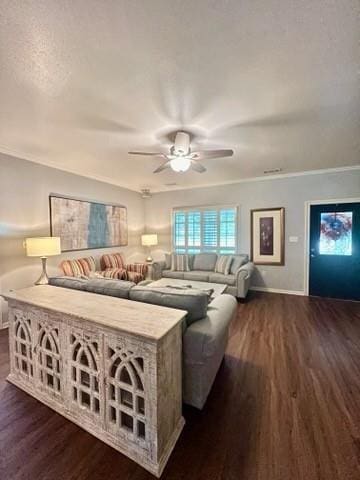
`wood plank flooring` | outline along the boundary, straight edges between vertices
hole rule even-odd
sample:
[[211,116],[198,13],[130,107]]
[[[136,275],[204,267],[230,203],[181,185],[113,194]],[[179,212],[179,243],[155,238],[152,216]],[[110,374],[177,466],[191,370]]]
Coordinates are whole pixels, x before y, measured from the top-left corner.
[[[273,294],[253,293],[249,301],[239,305],[238,314],[231,327],[231,336],[226,355],[205,408],[202,412],[189,408],[184,409],[186,426],[163,474],[162,479],[186,480],[360,480],[360,303]],[[0,333],[0,480],[151,480],[152,476],[134,463],[5,381],[8,370],[7,332]]]

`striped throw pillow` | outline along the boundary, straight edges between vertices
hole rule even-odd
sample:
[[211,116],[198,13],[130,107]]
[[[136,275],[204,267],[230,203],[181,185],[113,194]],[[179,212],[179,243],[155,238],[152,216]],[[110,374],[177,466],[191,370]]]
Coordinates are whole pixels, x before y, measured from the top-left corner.
[[94,272],[96,268],[95,259],[92,257],[83,258],[71,260],[65,260],[60,264],[60,268],[62,269],[65,276],[78,277],[85,276],[89,276],[90,272]]
[[100,263],[101,267],[103,270],[111,268],[121,268],[125,269],[125,265],[121,254],[119,253],[116,253],[112,254],[105,254],[101,256]]
[[119,268],[115,268],[111,269],[107,269],[103,271],[101,271],[101,275],[105,278],[116,279],[123,280],[127,280],[127,274],[126,270]]
[[143,263],[133,263],[129,264],[126,264],[126,270],[129,272],[133,272],[138,273],[144,277],[144,279],[146,275],[148,270],[148,265]]
[[184,254],[172,254],[171,259],[171,270],[174,271],[183,271],[181,272],[187,271],[185,272],[190,271],[189,264],[189,259],[188,255]]
[[215,272],[217,273],[221,273],[227,275],[230,273],[230,269],[233,258],[232,256],[228,255],[222,255],[218,256],[217,261],[215,267]]

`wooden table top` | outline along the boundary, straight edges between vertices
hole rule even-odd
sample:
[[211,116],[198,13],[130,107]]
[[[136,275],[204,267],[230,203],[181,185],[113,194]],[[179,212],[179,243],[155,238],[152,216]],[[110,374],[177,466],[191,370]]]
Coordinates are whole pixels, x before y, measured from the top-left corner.
[[181,310],[149,304],[87,292],[57,287],[48,285],[35,286],[8,292],[2,295],[5,300],[13,300],[72,316],[84,320],[154,341],[158,341],[178,323],[184,318],[186,312]]

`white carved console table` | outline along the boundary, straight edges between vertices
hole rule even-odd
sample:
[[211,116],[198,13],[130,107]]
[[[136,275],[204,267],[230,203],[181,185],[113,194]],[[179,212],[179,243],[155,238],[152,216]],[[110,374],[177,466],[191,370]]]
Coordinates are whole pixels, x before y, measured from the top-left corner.
[[11,370],[8,380],[62,415],[129,457],[155,475],[160,476],[183,427],[182,406],[181,350],[182,346],[181,322],[187,312],[122,299],[50,286],[35,286],[4,295],[9,304],[9,333]]

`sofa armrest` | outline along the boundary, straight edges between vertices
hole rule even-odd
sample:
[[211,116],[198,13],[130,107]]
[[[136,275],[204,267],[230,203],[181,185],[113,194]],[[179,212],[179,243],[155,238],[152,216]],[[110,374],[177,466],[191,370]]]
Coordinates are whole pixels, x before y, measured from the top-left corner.
[[245,280],[249,278],[251,278],[252,275],[254,270],[254,264],[251,262],[247,262],[247,263],[241,266],[236,272],[236,277],[237,281],[240,280]]
[[241,266],[236,272],[235,277],[236,275],[236,280],[237,296],[241,298],[245,298],[249,289],[252,275],[254,270],[254,265],[252,262],[248,262]]
[[154,261],[152,265],[152,274],[153,280],[157,280],[161,278],[162,276],[162,272],[166,267],[166,261]]
[[237,303],[234,297],[228,294],[223,294],[215,298],[208,306],[207,316],[200,320],[193,323],[187,328],[183,338],[183,354],[184,362],[190,364],[202,364],[206,362],[208,358],[214,356],[219,348],[223,347],[223,339],[227,338],[229,325],[237,310]]

